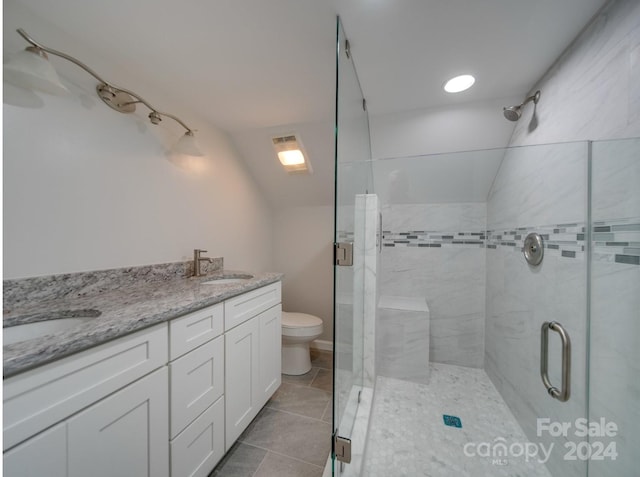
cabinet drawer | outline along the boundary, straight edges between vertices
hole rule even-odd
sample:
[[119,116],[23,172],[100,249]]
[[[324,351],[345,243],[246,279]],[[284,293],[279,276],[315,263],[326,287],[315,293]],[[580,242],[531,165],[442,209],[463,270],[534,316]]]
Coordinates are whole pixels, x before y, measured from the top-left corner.
[[172,438],[180,432],[224,393],[224,336],[220,336],[214,340],[192,351],[169,364],[170,371],[171,433]]
[[206,477],[225,454],[224,437],[224,397],[221,397],[171,442],[171,476]]
[[12,377],[4,381],[3,405],[4,409],[4,450],[9,448],[95,402],[141,377],[166,364],[168,355],[167,348],[167,324],[163,324],[144,330]]
[[173,320],[169,322],[170,344],[170,360],[173,360],[199,346],[222,334],[224,330],[224,307],[223,303],[217,304]]
[[281,283],[277,282],[230,299],[224,302],[224,329],[226,331],[238,325],[281,302]]

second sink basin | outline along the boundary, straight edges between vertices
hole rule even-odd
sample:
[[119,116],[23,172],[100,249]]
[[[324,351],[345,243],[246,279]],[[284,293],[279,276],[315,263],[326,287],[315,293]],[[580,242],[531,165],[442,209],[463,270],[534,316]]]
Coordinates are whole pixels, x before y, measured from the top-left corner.
[[61,331],[69,330],[88,322],[101,315],[101,312],[97,310],[70,310],[72,311],[55,312],[38,316],[31,316],[28,318],[37,320],[11,326],[3,327],[3,346],[33,339]]

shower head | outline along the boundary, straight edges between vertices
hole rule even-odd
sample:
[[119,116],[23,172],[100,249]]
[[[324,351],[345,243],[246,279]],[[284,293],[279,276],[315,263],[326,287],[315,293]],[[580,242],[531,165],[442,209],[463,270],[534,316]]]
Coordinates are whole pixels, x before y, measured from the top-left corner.
[[518,121],[522,114],[522,110],[523,106],[532,101],[536,104],[538,103],[540,96],[540,91],[538,90],[534,95],[530,96],[523,102],[519,105],[515,106],[503,107],[503,113],[506,119],[510,121]]
[[510,121],[518,121],[521,116],[522,112],[521,111],[521,106],[511,106],[509,107],[504,107],[503,109],[503,113],[506,119]]

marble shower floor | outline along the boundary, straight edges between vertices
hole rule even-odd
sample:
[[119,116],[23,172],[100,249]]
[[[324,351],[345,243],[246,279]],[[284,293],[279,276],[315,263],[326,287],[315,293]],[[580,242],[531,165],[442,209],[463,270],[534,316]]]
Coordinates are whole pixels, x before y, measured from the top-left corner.
[[243,433],[227,454],[208,477],[321,477],[331,449],[332,394],[332,352],[311,350],[312,368],[310,372],[301,376],[292,376],[282,375],[282,385]]
[[[441,364],[430,364],[431,377],[429,384],[421,384],[384,377],[377,377],[362,476],[372,477],[406,476],[455,477],[551,477],[546,468],[534,458],[527,462],[524,457],[509,456],[500,458],[472,456],[465,455],[465,444],[474,443],[466,447],[469,455],[477,448],[474,444],[489,443],[491,450],[496,442],[506,442],[507,447],[515,443],[527,444],[528,440],[484,370]],[[442,418],[444,414],[460,417],[462,428],[445,426]],[[501,437],[505,441],[495,441]]]

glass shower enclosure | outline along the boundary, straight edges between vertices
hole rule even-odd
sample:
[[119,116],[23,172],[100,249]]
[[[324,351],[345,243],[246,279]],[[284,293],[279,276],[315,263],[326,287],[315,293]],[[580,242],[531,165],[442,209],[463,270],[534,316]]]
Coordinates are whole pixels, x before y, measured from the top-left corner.
[[[440,154],[372,159],[366,108],[342,25],[338,24],[335,239],[337,264],[335,268],[334,415],[335,448],[333,454],[333,475],[536,476],[635,476],[640,414],[640,139],[586,141]],[[540,263],[528,262],[525,252],[542,254]],[[344,463],[345,444],[351,440],[351,463]],[[533,233],[541,242],[525,241]]]
[[[364,391],[371,390],[373,373],[368,364],[372,361],[366,358],[373,348],[366,336],[372,336],[372,330],[365,328],[365,314],[375,312],[375,302],[370,292],[375,290],[375,271],[372,277],[370,240],[376,241],[374,229],[372,238],[368,230],[376,224],[375,198],[368,194],[372,184],[369,127],[365,103],[342,24],[338,18],[337,27],[336,129],[335,190],[335,222],[336,264],[334,270],[334,394],[333,425],[334,435],[340,439],[338,454],[351,453],[354,458],[349,466],[339,465],[335,458],[336,453],[332,452],[334,475],[349,474],[358,468],[357,460],[361,455],[354,449],[346,448],[344,443],[352,439],[359,414]],[[365,439],[353,440],[363,447]],[[374,243],[373,260],[376,260]]]

